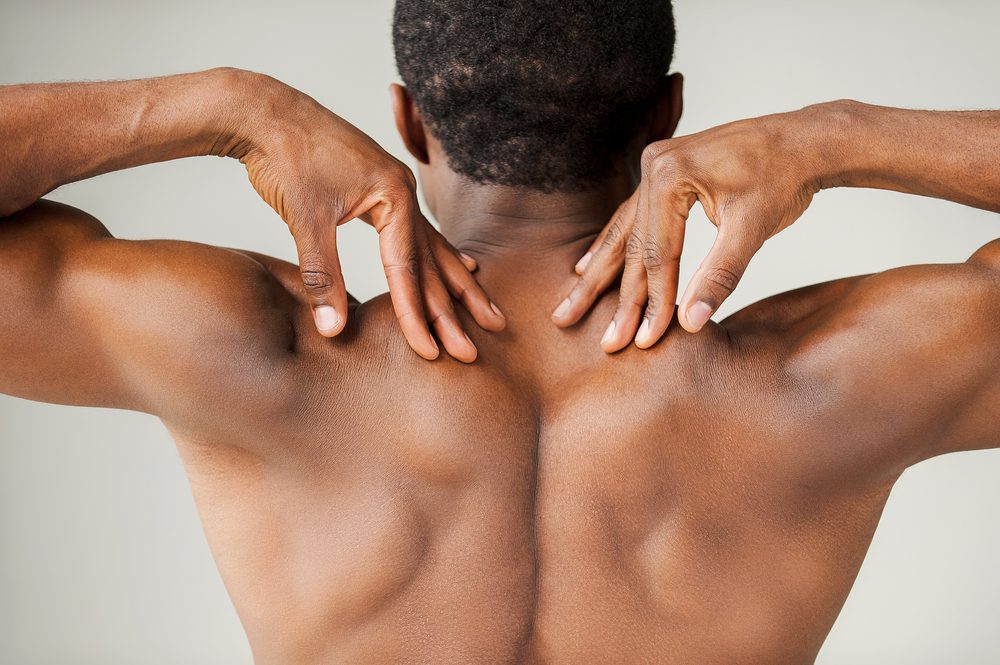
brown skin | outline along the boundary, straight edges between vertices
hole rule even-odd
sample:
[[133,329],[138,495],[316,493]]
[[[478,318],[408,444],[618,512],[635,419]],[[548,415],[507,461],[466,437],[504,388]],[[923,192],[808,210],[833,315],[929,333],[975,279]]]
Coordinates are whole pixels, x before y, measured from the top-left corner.
[[[614,293],[600,295],[577,324],[560,330],[549,320],[560,295],[575,286],[573,267],[635,185],[640,150],[606,183],[587,193],[552,195],[473,185],[451,171],[402,88],[393,92],[398,126],[418,160],[428,200],[452,243],[478,259],[478,277],[507,312],[507,329],[492,335],[456,309],[480,356],[469,366],[444,356],[429,364],[410,351],[387,296],[352,306],[345,330],[332,340],[316,332],[313,294],[303,286],[298,267],[267,257],[189,243],[116,241],[97,220],[67,207],[41,201],[0,222],[0,311],[18,313],[0,319],[0,391],[30,399],[137,409],[159,416],[177,439],[212,550],[260,664],[369,663],[572,663],[801,664],[813,661],[855,578],[892,485],[907,466],[940,453],[1000,445],[1000,243],[990,243],[964,264],[911,267],[819,285],[770,298],[694,335],[672,324],[653,348],[606,355],[596,343],[619,304]],[[701,134],[703,145],[742,156],[709,193],[754,188],[761,133],[776,127],[774,118],[745,122],[742,140],[725,128]],[[953,189],[931,190],[900,170],[879,175],[916,191],[997,207],[998,174],[935,172],[932,161],[908,167]],[[822,136],[830,127],[818,117],[848,118],[837,104],[786,115],[777,127]],[[35,150],[0,180],[12,192],[11,172],[43,192],[54,167]],[[680,82],[675,79],[658,120],[643,132],[639,145],[674,131]],[[972,169],[989,138],[949,145]],[[772,183],[768,205],[798,207],[797,190]],[[11,144],[24,132],[43,137],[54,116],[37,115],[38,127],[0,133]],[[824,153],[814,156],[829,169],[808,181],[851,178]],[[996,116],[967,117],[965,136],[984,136]],[[869,144],[860,142],[840,154],[862,164]],[[904,132],[905,123],[893,126],[909,145],[934,134]],[[860,118],[876,116],[903,112],[856,106]],[[353,166],[364,175],[385,163],[361,161]],[[651,207],[645,233],[660,233]],[[644,187],[655,188],[647,167]]]
[[416,202],[416,183],[410,170],[357,129],[300,92],[265,76],[231,69],[218,69],[202,73],[114,83],[27,85],[0,87],[0,137],[6,158],[0,164],[0,216],[15,213],[62,184],[137,165],[192,156],[213,155],[237,158],[245,165],[252,186],[289,226],[298,250],[302,278],[319,332],[327,337],[338,335],[346,321],[348,301],[336,248],[336,227],[357,217],[378,230],[381,254],[396,315],[410,346],[424,358],[433,359],[440,353],[429,326],[453,357],[470,363],[477,353],[458,323],[449,293],[459,296],[478,324],[490,330],[502,330],[505,320],[468,272],[476,267],[473,258],[457,253],[424,218]]
[[688,212],[697,200],[718,230],[716,243],[693,277],[680,303],[680,323],[691,332],[699,331],[737,285],[753,256],[766,240],[796,221],[819,190],[839,186],[880,188],[944,199],[1000,213],[1000,114],[996,112],[945,112],[909,111],[842,101],[793,112],[739,121],[687,136],[656,141],[644,148],[641,161],[643,179],[575,268],[581,277],[567,297],[566,306],[552,317],[559,326],[573,325],[601,293],[624,271],[619,306],[602,345],[610,353],[621,349],[633,339],[640,348],[649,348],[661,337],[674,312],[680,255]]

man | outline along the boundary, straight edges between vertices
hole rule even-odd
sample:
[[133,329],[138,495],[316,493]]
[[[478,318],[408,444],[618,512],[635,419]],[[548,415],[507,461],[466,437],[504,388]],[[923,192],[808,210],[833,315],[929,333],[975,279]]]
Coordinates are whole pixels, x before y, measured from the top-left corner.
[[[805,663],[813,661],[853,582],[892,484],[906,466],[939,453],[999,445],[1000,243],[991,243],[960,265],[912,267],[810,287],[763,301],[719,323],[708,322],[764,239],[793,222],[820,188],[839,185],[888,187],[1000,210],[998,114],[920,114],[841,102],[744,122],[669,141],[681,112],[681,77],[667,75],[674,36],[669,6],[643,3],[533,3],[472,9],[458,2],[408,0],[398,3],[393,34],[404,87],[393,87],[394,114],[446,242],[416,210],[410,174],[363,135],[298,92],[265,77],[229,70],[129,83],[14,87],[0,90],[0,189],[0,310],[0,391],[32,399],[133,409],[158,415],[176,438],[216,560],[259,663]],[[288,223],[299,249],[300,268],[258,255],[186,243],[116,241],[93,217],[37,199],[61,183],[136,164],[201,154],[232,155],[246,164],[252,184]],[[349,302],[336,263],[335,226],[358,215],[379,229],[391,298]],[[719,240],[672,317],[683,218],[697,198],[720,228]],[[623,268],[621,289],[605,292]]]

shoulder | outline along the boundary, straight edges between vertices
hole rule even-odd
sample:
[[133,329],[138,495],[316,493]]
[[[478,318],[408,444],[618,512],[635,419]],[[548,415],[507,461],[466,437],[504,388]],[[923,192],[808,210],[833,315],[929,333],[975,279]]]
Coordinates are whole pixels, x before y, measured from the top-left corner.
[[[67,206],[41,204],[30,214],[39,216],[38,223],[59,233],[59,255],[54,263],[50,299],[78,335],[85,335],[121,376],[131,395],[129,405],[176,423],[205,425],[269,405],[277,392],[271,389],[289,373],[298,333],[295,326],[296,300],[270,267],[244,252],[193,242],[170,240],[126,240],[116,238],[95,218]],[[208,402],[217,408],[205,409]]]
[[46,293],[37,295],[51,306],[63,308],[83,322],[111,330],[125,326],[151,326],[178,337],[218,328],[245,335],[245,341],[260,332],[263,339],[276,339],[285,347],[289,318],[295,299],[259,255],[192,242],[168,240],[127,240],[114,237],[100,220],[78,209],[44,199],[6,219],[2,224],[5,246],[20,250],[4,260],[8,267],[11,261],[30,261],[40,264],[30,274],[45,276],[36,282]]
[[732,337],[745,343],[760,340],[776,349],[790,367],[807,366],[813,361],[850,359],[854,353],[890,358],[894,351],[922,349],[949,336],[970,335],[994,321],[1000,305],[997,298],[1000,281],[1000,244],[1000,240],[986,244],[963,263],[914,265],[811,285],[772,296],[738,311],[722,322]]
[[970,411],[979,408],[981,396],[1000,366],[1000,242],[991,242],[963,263],[910,266],[799,289],[758,303],[731,318],[731,335],[741,343],[767,356],[786,389],[789,406],[796,420],[794,428],[801,436],[829,443],[820,456],[828,463],[868,473],[874,470],[893,474],[933,454],[974,444],[951,440]]
[[996,239],[979,248],[969,259],[968,263],[982,267],[988,270],[1000,272],[1000,239]]

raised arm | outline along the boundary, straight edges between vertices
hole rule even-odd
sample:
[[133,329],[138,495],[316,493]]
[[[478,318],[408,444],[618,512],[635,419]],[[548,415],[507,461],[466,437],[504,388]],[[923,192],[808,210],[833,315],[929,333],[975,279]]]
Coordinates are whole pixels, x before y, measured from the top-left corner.
[[1000,447],[1000,239],[981,247],[964,263],[908,266],[857,279],[823,308],[790,327],[784,334],[789,344],[785,361],[788,374],[796,384],[809,387],[809,416],[820,431],[837,432],[846,446],[882,453],[881,462],[896,466],[895,472],[930,456],[955,451]]
[[[717,240],[680,301],[679,321],[687,330],[698,331],[737,284],[751,258],[765,240],[796,220],[818,190],[838,186],[877,187],[941,198],[1000,212],[1000,112],[920,112],[869,106],[852,102],[833,102],[790,113],[739,122],[650,146],[645,155],[642,185],[612,223],[628,227],[606,237],[633,237],[629,244],[638,259],[610,240],[599,245],[582,275],[578,293],[588,295],[625,261],[640,261],[645,269],[625,271],[640,281],[624,280],[614,335],[602,342],[608,352],[629,344],[642,318],[649,321],[634,340],[642,348],[657,341],[673,311],[684,219],[696,199],[719,228]],[[788,343],[782,355],[790,384],[804,388],[803,419],[856,444],[873,466],[898,470],[910,463],[941,452],[1000,446],[1000,239],[980,248],[964,264],[912,266],[814,288],[815,297],[805,312],[779,324],[757,320],[754,306],[723,322],[734,337],[751,337],[762,328],[772,344]]]
[[0,393],[44,402],[123,408],[156,414],[171,424],[201,429],[195,421],[206,414],[203,404],[258,405],[285,373],[296,337],[295,300],[260,262],[235,251],[193,243],[170,241],[127,241],[114,238],[98,220],[71,207],[42,200],[0,222],[0,379]]
[[912,111],[840,101],[808,107],[799,111],[739,121],[695,134],[650,144],[643,154],[641,182],[636,192],[623,204],[594,246],[570,298],[573,305],[556,323],[571,326],[624,269],[619,307],[614,316],[615,326],[601,344],[607,352],[617,351],[633,341],[644,349],[660,339],[673,315],[678,289],[678,271],[687,214],[697,200],[718,229],[716,241],[690,282],[679,304],[678,322],[689,331],[698,331],[735,289],[753,256],[766,240],[795,222],[821,189],[842,186],[882,188],[941,198],[1000,213],[1000,112],[944,112]]
[[955,451],[1000,447],[1000,239],[980,247],[963,263],[910,266],[808,286],[771,297],[740,310],[721,322],[738,353],[745,348],[760,363],[761,353],[772,360],[784,386],[783,402],[793,414],[799,440],[816,444],[808,447],[811,462],[824,470],[850,469],[851,474],[894,478],[909,465],[935,455]]
[[811,188],[815,191],[836,187],[858,187],[886,189],[947,200],[1000,213],[1000,111],[949,112],[908,110],[868,105],[850,101],[839,101],[801,110],[802,140],[811,146],[804,151],[813,156],[815,167]]
[[494,331],[504,325],[469,272],[475,263],[460,255],[424,220],[416,202],[412,173],[362,133],[303,94],[268,77],[238,70],[224,69],[193,74],[126,82],[0,86],[0,216],[10,216],[61,184],[141,164],[199,155],[233,156],[245,164],[254,189],[283,217],[296,240],[303,280],[319,331],[329,337],[341,332],[347,317],[347,298],[336,249],[336,226],[358,216],[376,227],[394,306],[410,345],[425,358],[435,358],[439,352],[428,321],[450,354],[465,361],[475,358],[475,350],[462,331],[453,310],[450,294],[460,295],[478,323]]
[[60,185],[139,165],[187,157],[216,154],[221,156],[235,151],[238,131],[251,118],[247,90],[252,84],[248,76],[234,70],[215,70],[207,72],[133,81],[12,85],[0,87],[0,143],[5,158],[0,162],[0,217],[8,216],[28,206]]

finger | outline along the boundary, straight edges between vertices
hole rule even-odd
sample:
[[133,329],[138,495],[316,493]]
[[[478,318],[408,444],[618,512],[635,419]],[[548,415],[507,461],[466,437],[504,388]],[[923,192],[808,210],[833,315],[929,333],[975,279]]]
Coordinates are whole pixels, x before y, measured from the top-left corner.
[[463,252],[455,250],[456,254],[466,268],[469,272],[473,272],[478,269],[478,264],[475,258]]
[[494,304],[457,254],[447,246],[439,243],[433,238],[429,241],[433,247],[433,252],[441,277],[450,293],[462,302],[478,324],[487,331],[499,332],[505,328],[506,320],[499,308]]
[[340,333],[346,324],[348,307],[347,296],[336,244],[336,225],[330,224],[299,231],[294,235],[304,290],[312,309],[315,325],[322,336],[332,337]]
[[678,289],[680,259],[683,248],[687,215],[695,199],[693,195],[680,195],[675,187],[665,187],[649,197],[650,207],[647,212],[648,223],[645,244],[643,248],[643,263],[647,278],[648,298],[643,319],[635,338],[636,346],[644,349],[652,347],[664,334],[674,314]]
[[567,327],[578,322],[621,273],[624,265],[627,242],[634,219],[635,201],[631,199],[621,206],[612,219],[602,232],[600,244],[588,260],[580,278],[576,282],[570,293],[563,299],[552,315],[553,320],[559,327]]
[[588,250],[575,265],[574,269],[577,274],[582,275],[593,257],[605,243],[609,233],[614,233],[616,230],[620,232],[622,228],[614,229],[615,224],[620,222],[620,220],[628,220],[630,223],[634,218],[634,209],[639,194],[636,192],[620,204],[613,215],[609,224],[605,226],[592,243]]
[[753,256],[764,242],[751,233],[735,230],[733,226],[720,223],[716,239],[709,253],[692,278],[681,301],[679,319],[682,326],[690,332],[696,332],[701,329],[719,307],[733,292],[741,279]]
[[640,235],[634,230],[627,244],[625,264],[618,306],[612,320],[601,339],[601,348],[608,353],[613,353],[622,349],[632,341],[637,332],[648,297],[646,272],[642,260],[643,241]]
[[420,260],[414,230],[407,215],[396,214],[391,220],[375,227],[379,230],[380,254],[389,288],[390,296],[396,316],[407,342],[416,353],[425,359],[432,360],[438,357],[439,349],[430,332],[426,319],[420,281]]
[[649,201],[649,179],[643,176],[638,190],[632,231],[626,244],[625,264],[619,296],[619,303],[613,318],[601,340],[601,346],[604,351],[610,353],[617,352],[629,344],[633,339],[639,326],[639,322],[648,298],[646,271],[641,258],[647,232]]
[[[506,327],[506,318],[498,306],[490,299],[474,276],[470,274],[479,268],[475,258],[457,249],[421,215],[422,224],[428,230],[428,239],[443,279],[449,291],[463,302],[478,323],[487,330],[498,331]],[[455,257],[460,262],[460,266],[456,264]],[[485,299],[486,308],[481,307]]]
[[421,280],[423,288],[426,314],[445,349],[454,359],[471,364],[477,356],[477,348],[462,328],[452,304],[452,299],[441,277],[429,247],[425,249]]

